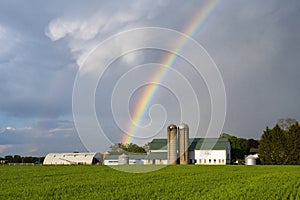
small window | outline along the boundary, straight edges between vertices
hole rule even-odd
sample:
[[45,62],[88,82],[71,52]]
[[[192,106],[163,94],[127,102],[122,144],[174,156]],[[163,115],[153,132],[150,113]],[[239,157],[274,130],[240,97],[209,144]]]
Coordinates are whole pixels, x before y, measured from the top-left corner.
[[199,159],[199,163],[203,162],[201,161],[203,160]]
[[209,163],[211,163],[211,159],[209,159]]
[[214,163],[216,163],[216,159],[214,159]]
[[206,159],[204,159],[204,163],[206,163]]
[[224,163],[224,159],[222,159],[222,163]]
[[219,163],[221,163],[221,159],[219,159]]

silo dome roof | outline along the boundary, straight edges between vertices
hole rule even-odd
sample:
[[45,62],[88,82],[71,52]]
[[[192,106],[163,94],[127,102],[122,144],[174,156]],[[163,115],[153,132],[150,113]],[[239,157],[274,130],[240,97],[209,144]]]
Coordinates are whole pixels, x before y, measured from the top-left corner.
[[168,130],[178,129],[177,128],[177,126],[173,124],[171,124],[168,126]]
[[184,129],[189,128],[187,124],[183,123],[181,123],[178,128],[180,129]]

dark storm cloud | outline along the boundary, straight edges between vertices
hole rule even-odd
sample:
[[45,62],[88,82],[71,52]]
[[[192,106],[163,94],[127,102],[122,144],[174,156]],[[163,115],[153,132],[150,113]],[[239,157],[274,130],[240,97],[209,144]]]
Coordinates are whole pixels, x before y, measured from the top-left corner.
[[38,3],[33,5],[17,2],[10,1],[1,3],[0,14],[0,29],[2,29],[2,34],[0,34],[0,45],[2,46],[0,58],[0,78],[1,82],[0,89],[2,98],[0,98],[0,110],[8,115],[23,117],[49,116],[54,117],[71,113],[71,99],[72,83],[76,73],[76,69],[72,68],[75,64],[67,47],[61,42],[55,44],[44,35],[45,25],[50,19],[47,9]]
[[[224,3],[215,11],[219,14],[212,16],[210,23],[201,34],[203,38],[199,40],[204,43],[221,70],[225,83],[228,101],[228,105],[227,116],[224,130],[243,137],[254,137],[259,138],[266,125],[273,126],[277,119],[281,118],[290,117],[300,120],[300,110],[296,102],[300,100],[300,95],[298,91],[299,79],[298,79],[300,72],[298,65],[299,61],[298,55],[300,51],[300,38],[299,34],[300,25],[298,20],[300,6],[299,2],[293,1],[286,2],[278,1],[266,1],[257,3],[249,2],[246,3],[237,1],[235,4],[228,4]],[[210,31],[214,29],[218,30],[215,33]]]

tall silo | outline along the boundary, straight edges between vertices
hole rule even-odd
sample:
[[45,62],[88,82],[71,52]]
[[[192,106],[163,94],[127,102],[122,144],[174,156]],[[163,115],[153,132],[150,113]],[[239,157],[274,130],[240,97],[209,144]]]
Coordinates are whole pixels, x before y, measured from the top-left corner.
[[167,129],[168,143],[168,164],[176,164],[177,160],[177,129],[176,125],[172,124],[170,125],[169,125]]
[[188,164],[189,157],[189,153],[188,149],[189,145],[189,128],[187,124],[181,123],[178,128],[179,130],[179,148],[180,164]]

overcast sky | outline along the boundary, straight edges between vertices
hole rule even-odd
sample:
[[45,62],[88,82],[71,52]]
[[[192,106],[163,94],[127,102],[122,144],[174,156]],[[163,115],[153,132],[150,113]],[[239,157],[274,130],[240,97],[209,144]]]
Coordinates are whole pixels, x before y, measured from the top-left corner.
[[[49,152],[67,152],[91,150],[82,144],[74,124],[72,108],[72,95],[75,78],[87,55],[101,42],[113,35],[122,31],[145,27],[162,27],[182,32],[198,12],[210,2],[206,1],[146,1],[39,1],[35,0],[21,1],[0,1],[0,156],[17,154],[24,155],[44,155]],[[278,119],[288,117],[300,120],[300,66],[300,2],[296,0],[281,1],[277,0],[253,1],[219,0],[204,22],[191,37],[203,46],[218,67],[224,82],[227,100],[227,107],[225,123],[222,131],[240,137],[259,139],[266,126],[274,126]],[[111,101],[114,87],[123,75],[138,65],[159,62],[167,52],[144,49],[120,57],[105,72],[99,83],[95,96],[96,101],[95,106],[99,123],[110,142],[119,142],[123,136],[122,128],[117,125],[115,118],[121,119],[122,123],[128,123],[128,119],[121,113],[112,114]],[[191,83],[199,102],[201,113],[199,130],[195,128],[193,116],[182,119],[191,127],[194,136],[204,136],[209,123],[211,108],[208,89],[202,76],[196,75],[191,66],[182,59],[177,59],[173,67]],[[179,107],[190,109],[188,104],[184,104],[176,98],[176,93],[167,87],[159,87],[151,102],[154,105],[160,104],[164,109],[158,106],[158,111],[151,116],[153,125],[159,127],[161,121],[165,120],[165,125],[154,137],[164,137],[166,126],[172,122],[177,124],[182,121]],[[141,87],[132,94],[128,107],[121,97],[117,103],[123,105],[133,113],[145,88]],[[99,141],[99,149],[91,149],[102,152],[108,149],[107,142]],[[151,122],[148,113],[141,119],[141,126]],[[101,56],[113,53],[114,49],[107,49]],[[153,69],[145,79],[151,79],[154,73]],[[176,86],[179,90],[186,89],[178,82]],[[150,134],[148,141],[152,136],[151,131],[141,134]],[[171,79],[172,75],[166,75],[166,80]],[[186,98],[193,98],[187,91]]]

